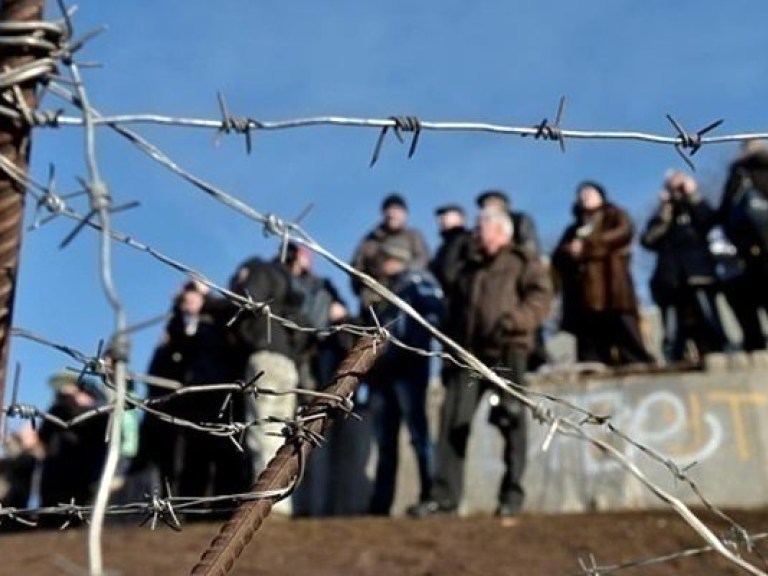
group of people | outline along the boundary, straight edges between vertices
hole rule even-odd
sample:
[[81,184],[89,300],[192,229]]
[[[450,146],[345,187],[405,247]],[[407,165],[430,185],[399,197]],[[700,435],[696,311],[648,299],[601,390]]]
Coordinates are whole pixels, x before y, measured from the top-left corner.
[[[351,264],[364,275],[351,278],[359,309],[354,313],[331,282],[313,273],[311,252],[291,242],[274,259],[250,258],[237,267],[228,288],[246,300],[265,303],[263,307],[244,311],[229,299],[212,295],[203,283],[190,280],[174,298],[171,315],[149,367],[148,397],[158,399],[169,393],[167,386],[239,382],[276,393],[235,394],[225,391],[180,395],[162,404],[163,412],[190,422],[256,422],[269,416],[272,425],[246,427],[242,438],[225,438],[149,416],[142,420],[136,450],[120,470],[126,479],[140,477],[181,497],[244,493],[283,441],[279,427],[295,418],[304,397],[298,390],[321,390],[332,381],[333,374],[354,340],[350,332],[323,330],[342,323],[385,327],[395,343],[380,357],[356,393],[354,410],[365,418],[338,421],[321,449],[315,450],[306,464],[304,481],[295,493],[278,504],[277,510],[299,516],[389,514],[394,500],[401,424],[405,423],[418,466],[419,498],[407,511],[414,517],[457,512],[462,496],[467,445],[476,408],[490,385],[452,362],[444,362],[440,374],[444,392],[437,437],[431,438],[427,407],[432,362],[427,352],[436,346],[429,330],[393,303],[364,276],[372,278],[503,377],[525,386],[525,374],[548,362],[542,326],[551,315],[556,293],[561,297],[560,327],[575,336],[577,360],[614,366],[658,363],[647,347],[631,272],[634,225],[626,211],[612,201],[601,184],[587,180],[577,187],[572,219],[549,256],[543,253],[532,217],[515,209],[503,190],[488,190],[476,197],[477,213],[473,227],[459,204],[445,204],[435,211],[442,242],[432,256],[421,233],[409,226],[407,200],[393,192],[381,203],[381,222],[363,238],[356,249]],[[723,327],[717,295],[724,294],[743,333],[741,347],[748,352],[767,348],[759,311],[768,308],[768,150],[762,142],[747,142],[731,168],[721,203],[716,209],[699,193],[696,182],[689,174],[674,172],[666,175],[657,208],[638,236],[642,246],[658,255],[649,288],[663,316],[663,354],[667,362],[700,361],[706,354],[735,350]],[[526,461],[526,419],[522,404],[505,394],[491,408],[488,421],[502,433],[504,473],[499,487],[497,515],[518,515],[525,499],[522,478]],[[61,481],[53,500],[88,502],[95,478],[82,478],[77,488]],[[59,386],[59,401],[78,410],[97,401],[70,380]],[[80,456],[103,461],[103,448],[84,441]],[[376,449],[376,466],[372,487],[365,474],[372,444]],[[103,435],[105,422],[95,419],[88,437]],[[231,501],[215,509],[225,515],[232,507]],[[290,330],[290,323],[318,330]],[[267,311],[289,322],[270,321]],[[75,439],[81,432],[74,427],[66,432]]]

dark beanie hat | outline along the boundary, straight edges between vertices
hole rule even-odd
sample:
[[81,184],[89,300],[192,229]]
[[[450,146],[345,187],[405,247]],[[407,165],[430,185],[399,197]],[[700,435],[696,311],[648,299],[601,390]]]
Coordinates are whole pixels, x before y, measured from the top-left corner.
[[459,213],[463,215],[465,214],[464,209],[460,205],[456,204],[446,204],[439,207],[435,209],[435,216],[441,216],[444,214],[451,212],[455,212]]
[[476,203],[479,208],[482,208],[488,200],[495,199],[502,201],[506,206],[510,206],[510,200],[508,195],[504,191],[495,189],[485,191],[478,195],[476,199]]
[[407,205],[405,200],[400,194],[396,193],[392,193],[385,197],[381,206],[381,210],[385,210],[392,206],[398,206],[407,211]]

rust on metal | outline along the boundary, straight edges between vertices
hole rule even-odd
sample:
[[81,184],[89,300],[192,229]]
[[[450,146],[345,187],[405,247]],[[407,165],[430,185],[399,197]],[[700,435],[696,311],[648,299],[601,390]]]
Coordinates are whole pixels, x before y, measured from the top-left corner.
[[[25,190],[5,173],[0,171],[0,403],[4,395],[10,340],[10,329],[12,324],[14,299],[19,266],[19,259],[24,209]],[[22,172],[26,173],[29,160],[31,127],[24,120],[13,120],[2,115],[0,119],[0,154]],[[0,4],[0,22],[29,22],[42,20],[45,0],[3,0]],[[5,46],[0,57],[0,70],[12,69],[33,62],[36,58],[32,48],[21,46]],[[29,110],[35,110],[37,106],[36,85],[38,81],[34,79],[20,84],[21,94]]]
[[[194,576],[224,576],[230,572],[241,553],[270,512],[275,502],[275,497],[241,503],[233,516],[221,529],[190,574]],[[313,448],[312,443],[298,436],[286,441],[259,476],[252,488],[253,492],[271,491],[288,487],[300,471],[300,463],[305,460]],[[358,387],[361,379],[370,369],[385,347],[383,343],[372,337],[361,337],[347,355],[336,372],[333,382],[323,391],[335,396],[350,397]],[[306,425],[308,434],[322,434],[330,427],[334,415],[340,414],[334,407],[333,401],[327,398],[316,398],[309,406],[307,411],[314,414],[328,412],[331,418],[320,418],[308,421]]]

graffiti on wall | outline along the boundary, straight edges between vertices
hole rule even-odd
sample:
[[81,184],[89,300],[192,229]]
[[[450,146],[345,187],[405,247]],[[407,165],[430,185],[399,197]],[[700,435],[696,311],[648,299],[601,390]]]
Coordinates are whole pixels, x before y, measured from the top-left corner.
[[[768,404],[768,394],[746,391],[714,389],[688,390],[672,390],[665,388],[627,394],[625,390],[601,390],[568,395],[567,399],[595,414],[611,416],[611,422],[636,442],[652,449],[663,458],[674,462],[681,467],[706,461],[722,448],[729,450],[735,460],[745,462],[760,456],[752,429],[757,409]],[[590,477],[620,470],[620,465],[598,450],[584,444],[578,452],[582,471]],[[548,468],[556,470],[567,457],[573,458],[573,444],[569,442],[554,442],[549,449],[550,453],[546,458]],[[602,438],[620,448],[630,460],[634,461],[641,457],[641,449],[606,432]]]

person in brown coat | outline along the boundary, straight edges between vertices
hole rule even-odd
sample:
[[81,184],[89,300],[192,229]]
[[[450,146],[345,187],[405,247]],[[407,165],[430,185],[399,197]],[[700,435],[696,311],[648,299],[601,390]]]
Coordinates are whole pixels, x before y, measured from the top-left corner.
[[[507,211],[494,208],[481,210],[478,221],[476,250],[469,254],[462,272],[458,275],[455,297],[451,299],[450,313],[457,328],[457,340],[488,366],[498,367],[503,377],[522,385],[528,355],[533,346],[534,333],[548,315],[552,297],[550,278],[537,256],[513,244],[513,223]],[[472,420],[479,402],[491,385],[487,381],[476,382],[472,373],[466,370],[452,370],[447,380],[436,453],[437,457],[435,476],[430,496],[409,508],[408,514],[415,517],[457,512],[463,491],[464,465]],[[524,492],[521,481],[526,461],[526,421],[523,405],[506,394],[491,411],[488,421],[498,428],[504,441],[503,456],[505,471],[499,488],[497,516],[509,516],[519,513],[523,504]]]
[[633,363],[652,363],[654,359],[645,348],[639,328],[638,304],[630,269],[631,245],[634,229],[627,212],[607,201],[605,189],[595,182],[584,182],[578,188],[578,196],[573,211],[575,221],[566,228],[552,256],[552,262],[561,279],[563,306],[561,328],[576,336],[578,360],[584,362],[599,362],[609,365],[621,365]]
[[[381,269],[381,247],[388,238],[397,237],[403,238],[408,245],[412,258],[408,265],[418,268],[426,268],[429,260],[429,250],[422,234],[417,230],[407,226],[408,211],[405,199],[397,193],[392,193],[385,198],[381,206],[382,220],[378,225],[365,236],[356,249],[351,262],[352,266],[380,281],[384,280],[384,275]],[[368,314],[368,307],[378,302],[379,297],[365,286],[359,279],[353,277],[351,282],[354,293],[360,298],[361,308],[361,314]]]

